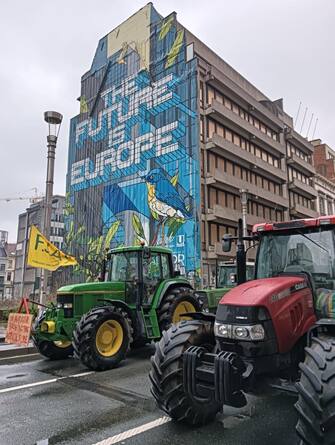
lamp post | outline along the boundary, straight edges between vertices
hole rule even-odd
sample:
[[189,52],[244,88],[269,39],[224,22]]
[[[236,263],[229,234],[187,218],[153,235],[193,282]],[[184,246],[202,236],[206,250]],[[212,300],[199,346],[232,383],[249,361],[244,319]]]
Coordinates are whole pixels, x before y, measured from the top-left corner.
[[[51,219],[52,209],[53,185],[54,181],[54,170],[56,146],[61,124],[63,117],[60,113],[53,111],[46,111],[44,114],[44,119],[48,125],[47,148],[48,146],[47,159],[47,165],[46,188],[44,205],[43,234],[48,240],[50,236]],[[41,269],[40,298],[40,303],[44,304],[44,294],[46,289],[47,275],[45,269]]]
[[248,235],[247,228],[247,210],[248,194],[248,190],[244,189],[241,189],[240,191],[240,195],[242,211],[242,222],[243,232],[243,236],[247,236]]

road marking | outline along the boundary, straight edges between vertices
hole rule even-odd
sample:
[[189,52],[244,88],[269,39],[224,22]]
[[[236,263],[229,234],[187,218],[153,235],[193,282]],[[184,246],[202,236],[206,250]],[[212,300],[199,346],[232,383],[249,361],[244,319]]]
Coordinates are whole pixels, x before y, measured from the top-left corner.
[[140,426],[126,431],[103,440],[93,445],[112,445],[120,442],[142,433],[149,430],[162,425],[171,421],[171,418],[166,416],[157,419],[151,422],[144,424]]
[[42,381],[12,387],[1,389],[0,390],[0,394],[14,391],[22,389],[30,388],[32,387],[39,386],[52,383],[70,378],[77,378],[95,373],[94,371],[88,371],[90,372],[85,372],[77,374],[61,377],[59,377]]
[[24,357],[29,357],[33,356],[40,355],[39,353],[32,353],[30,354],[26,354],[13,356],[3,357],[5,358],[0,358],[0,361],[14,359]]

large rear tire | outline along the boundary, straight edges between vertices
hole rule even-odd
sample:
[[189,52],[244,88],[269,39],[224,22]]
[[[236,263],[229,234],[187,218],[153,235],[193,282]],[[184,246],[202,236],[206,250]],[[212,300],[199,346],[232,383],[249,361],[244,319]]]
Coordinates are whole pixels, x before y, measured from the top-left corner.
[[324,336],[317,338],[313,338],[312,343],[310,347],[305,348],[306,356],[304,363],[300,363],[301,378],[297,385],[299,395],[299,399],[295,406],[298,413],[298,421],[296,429],[297,433],[301,440],[301,444],[316,445],[335,445],[335,341],[333,337]]
[[155,399],[159,408],[175,420],[192,425],[204,425],[214,420],[216,415],[220,411],[221,406],[214,402],[210,404],[202,405],[190,399],[184,391],[183,386],[183,352],[192,345],[203,346],[210,350],[214,348],[215,342],[212,325],[209,323],[196,320],[191,321],[183,321],[176,325],[172,325],[168,331],[164,331],[161,339],[156,345],[156,351],[154,355],[151,359],[151,369],[150,373],[151,387],[151,392]]
[[[40,339],[38,334],[33,334],[32,337],[33,342],[39,353],[45,357],[51,360],[57,360],[66,359],[73,355],[73,347],[71,341],[60,340],[58,341],[47,341],[43,339]],[[43,322],[45,317],[45,313],[42,313],[36,320],[33,327],[33,332],[38,331],[42,322]]]
[[73,335],[73,344],[75,353],[82,363],[90,369],[97,371],[102,371],[116,367],[120,362],[124,360],[132,342],[132,328],[131,321],[127,313],[120,308],[110,305],[111,306],[96,307],[83,316],[77,325]]
[[181,314],[189,312],[196,312],[201,310],[200,306],[197,300],[193,295],[193,290],[189,288],[185,287],[178,287],[172,289],[169,293],[164,296],[161,304],[158,310],[158,319],[161,332],[168,329],[173,324],[175,324],[183,320],[190,320],[190,317],[182,316]]

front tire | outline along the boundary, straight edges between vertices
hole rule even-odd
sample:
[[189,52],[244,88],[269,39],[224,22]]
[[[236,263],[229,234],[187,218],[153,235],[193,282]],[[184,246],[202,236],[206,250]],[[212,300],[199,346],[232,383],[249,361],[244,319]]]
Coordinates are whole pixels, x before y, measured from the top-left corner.
[[297,433],[301,440],[301,444],[316,445],[335,445],[335,342],[333,337],[322,336],[324,337],[314,338],[310,347],[305,348],[306,355],[305,362],[300,364],[301,378],[297,386],[299,397],[298,401],[295,406],[298,413],[298,421],[296,429]]
[[215,402],[204,405],[195,402],[188,397],[183,388],[183,354],[191,345],[202,346],[211,351],[214,347],[215,343],[212,324],[196,320],[190,321],[183,321],[177,325],[172,325],[168,331],[164,331],[161,339],[156,345],[156,350],[155,354],[151,359],[151,369],[150,373],[151,387],[151,392],[157,403],[158,407],[175,420],[192,425],[204,425],[214,420],[216,415],[220,411],[221,406]]
[[200,306],[197,300],[193,295],[193,290],[189,288],[185,287],[177,287],[179,288],[174,288],[166,295],[164,297],[160,306],[158,310],[158,320],[161,332],[168,329],[173,324],[175,324],[183,320],[191,320],[189,318],[180,314],[191,312],[197,312],[201,310]]
[[115,306],[111,305],[94,308],[82,317],[76,327],[73,337],[73,343],[75,354],[87,368],[97,371],[102,371],[116,367],[120,362],[124,360],[132,342],[132,328],[131,321],[126,312]]

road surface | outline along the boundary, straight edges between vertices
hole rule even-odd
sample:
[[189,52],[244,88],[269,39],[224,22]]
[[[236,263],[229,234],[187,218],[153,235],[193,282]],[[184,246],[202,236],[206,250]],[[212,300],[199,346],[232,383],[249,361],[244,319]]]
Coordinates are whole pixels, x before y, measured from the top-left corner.
[[156,406],[150,394],[148,372],[150,367],[149,358],[153,350],[150,346],[133,352],[123,365],[116,369],[100,373],[90,372],[77,361],[73,359],[52,362],[41,358],[38,354],[11,359],[0,359],[0,445],[51,445],[55,444],[70,445],[93,445],[105,440],[101,445],[110,445],[115,443],[129,445],[141,444],[160,445],[178,444],[209,445],[296,445],[297,441],[294,429],[296,421],[296,414],[294,408],[295,396],[286,393],[278,392],[251,398],[248,407],[241,409],[226,408],[224,415],[218,415],[212,424],[202,428],[190,428],[170,421]]

